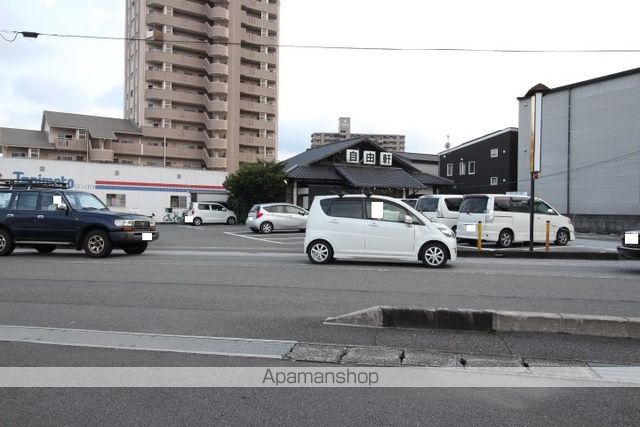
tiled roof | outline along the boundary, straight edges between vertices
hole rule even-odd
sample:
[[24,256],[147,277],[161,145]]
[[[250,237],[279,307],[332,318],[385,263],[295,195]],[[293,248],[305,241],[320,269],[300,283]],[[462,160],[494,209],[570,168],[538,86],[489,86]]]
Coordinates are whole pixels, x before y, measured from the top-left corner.
[[285,170],[287,170],[297,167],[305,166],[341,152],[363,141],[365,138],[353,138],[346,140],[332,143],[307,150],[297,155],[285,160]]
[[400,188],[420,189],[425,187],[423,185],[402,169],[389,167],[367,167],[345,166],[335,166],[338,173],[344,177],[351,186],[358,188]]
[[48,141],[46,132],[11,128],[0,128],[0,145],[20,147],[41,148],[47,148],[51,149],[55,146]]
[[439,156],[435,154],[418,153],[404,152],[396,152],[395,155],[403,158],[411,162],[415,161],[422,162],[433,162],[438,163],[439,159]]
[[48,111],[44,111],[43,116],[43,126],[45,122],[51,127],[57,127],[77,129],[86,129],[92,138],[117,139],[117,133],[126,134],[142,135],[141,129],[135,125],[132,121],[125,119],[103,117]]
[[336,172],[335,167],[331,166],[302,166],[294,169],[287,174],[288,177],[300,179],[308,179],[331,180],[335,180],[342,181],[343,178]]

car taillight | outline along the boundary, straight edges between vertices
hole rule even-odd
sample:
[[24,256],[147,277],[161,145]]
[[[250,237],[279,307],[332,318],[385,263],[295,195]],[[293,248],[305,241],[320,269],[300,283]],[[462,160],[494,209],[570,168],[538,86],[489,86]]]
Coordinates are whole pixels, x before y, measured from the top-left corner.
[[263,213],[260,209],[256,214],[256,218],[261,218],[263,215]]

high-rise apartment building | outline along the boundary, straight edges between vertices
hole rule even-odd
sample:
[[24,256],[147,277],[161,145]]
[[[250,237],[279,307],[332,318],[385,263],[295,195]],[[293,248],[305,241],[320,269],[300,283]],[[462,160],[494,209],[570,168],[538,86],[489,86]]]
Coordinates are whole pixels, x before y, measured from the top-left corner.
[[368,138],[386,150],[397,152],[405,152],[405,136],[393,134],[351,134],[351,125],[349,117],[339,117],[339,128],[337,133],[323,132],[316,132],[311,135],[311,148],[314,148],[335,142],[357,137],[364,137]]
[[167,147],[166,153],[187,151],[199,153],[192,161],[199,161],[208,169],[233,172],[243,163],[252,163],[260,159],[275,160],[277,152],[278,19],[279,15],[279,0],[126,0],[125,94],[124,117],[131,120],[141,128],[145,143]]

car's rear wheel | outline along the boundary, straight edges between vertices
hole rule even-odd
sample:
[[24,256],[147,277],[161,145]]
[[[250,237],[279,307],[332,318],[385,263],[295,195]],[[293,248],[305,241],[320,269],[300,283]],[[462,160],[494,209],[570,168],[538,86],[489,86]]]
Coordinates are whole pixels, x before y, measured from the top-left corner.
[[273,224],[269,222],[263,222],[260,227],[260,231],[263,233],[267,234],[272,232],[273,230]]
[[123,247],[124,252],[131,255],[138,255],[144,253],[147,248],[148,244],[147,242],[142,242],[140,243],[132,244],[124,246]]
[[499,247],[504,248],[508,248],[512,246],[513,242],[513,234],[510,230],[506,229],[503,229],[499,234],[497,243]]
[[322,240],[318,240],[311,243],[308,247],[307,254],[310,261],[315,264],[325,264],[330,263],[333,259],[333,250],[331,246],[328,242]]
[[196,217],[195,219],[194,217],[193,224],[195,226],[201,226],[202,224],[202,219],[198,217]]
[[422,248],[420,254],[420,259],[426,267],[431,268],[442,268],[446,263],[448,259],[447,251],[444,245],[440,243],[436,242],[428,243]]
[[226,222],[229,225],[235,225],[237,221],[235,217],[229,217]]
[[102,230],[90,230],[85,237],[83,245],[84,252],[90,257],[95,258],[101,258],[109,256],[112,252],[113,246],[107,233]]
[[44,254],[52,253],[57,247],[56,245],[39,245],[35,246],[35,248],[39,253]]
[[14,240],[10,233],[6,230],[0,229],[0,256],[7,256],[11,254],[15,248]]
[[564,229],[560,229],[557,233],[555,243],[556,245],[563,246],[567,245],[570,239],[570,234],[568,230]]

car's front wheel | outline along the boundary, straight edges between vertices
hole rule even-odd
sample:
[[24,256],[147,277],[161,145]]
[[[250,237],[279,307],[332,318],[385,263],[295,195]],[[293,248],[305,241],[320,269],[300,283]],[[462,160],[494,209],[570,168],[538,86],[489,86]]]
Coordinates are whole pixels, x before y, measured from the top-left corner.
[[198,217],[196,217],[195,219],[194,217],[193,224],[195,226],[201,226],[202,224],[202,219]]
[[111,254],[113,247],[110,239],[107,233],[102,230],[90,230],[84,238],[83,249],[87,256],[94,258],[101,258],[109,256]]
[[35,248],[39,253],[44,254],[52,253],[57,247],[56,245],[39,245],[35,246]]
[[142,242],[140,243],[130,244],[123,247],[124,252],[131,255],[138,255],[144,253],[147,248],[148,244],[147,242]]
[[513,234],[510,230],[506,229],[503,229],[499,234],[497,243],[499,247],[504,248],[508,248],[512,246],[514,237],[513,238]]
[[448,259],[447,251],[444,245],[440,243],[436,242],[432,242],[425,245],[422,249],[420,255],[420,259],[426,267],[433,268],[442,268],[446,263]]
[[331,246],[328,242],[322,240],[318,240],[311,243],[308,247],[307,254],[310,261],[315,264],[325,264],[330,263],[333,259],[333,250]]
[[229,225],[235,225],[237,221],[235,217],[229,217],[226,222]]
[[568,230],[564,229],[560,229],[557,233],[555,243],[556,245],[563,246],[567,245],[570,239],[570,235]]
[[0,256],[7,256],[11,254],[14,250],[15,246],[13,238],[9,232],[3,229],[0,229]]

